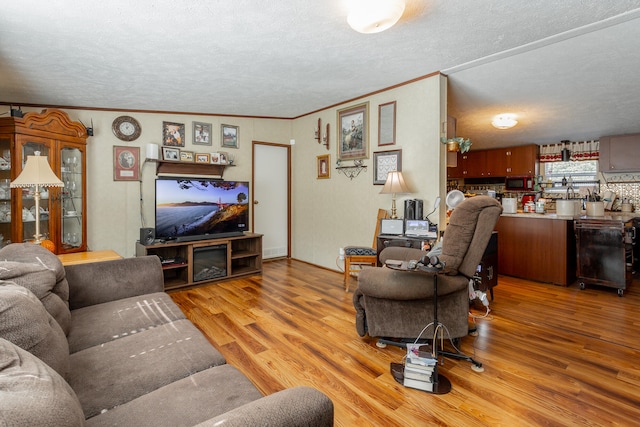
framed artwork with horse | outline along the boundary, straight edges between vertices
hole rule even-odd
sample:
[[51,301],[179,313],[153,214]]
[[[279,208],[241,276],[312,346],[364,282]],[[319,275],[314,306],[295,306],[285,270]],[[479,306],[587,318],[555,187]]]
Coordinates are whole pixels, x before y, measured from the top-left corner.
[[337,111],[338,135],[337,142],[338,140],[338,160],[349,160],[364,159],[368,158],[369,132],[368,133],[369,119],[369,102],[342,109]]

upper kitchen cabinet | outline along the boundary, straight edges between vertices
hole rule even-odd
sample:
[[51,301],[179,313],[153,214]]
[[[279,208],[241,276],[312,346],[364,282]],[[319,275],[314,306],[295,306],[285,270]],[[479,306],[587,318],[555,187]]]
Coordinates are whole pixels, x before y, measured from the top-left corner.
[[600,170],[603,172],[631,172],[640,171],[640,156],[637,154],[640,153],[640,134],[630,134],[626,135],[610,136],[600,137],[600,148],[599,160]]
[[538,171],[538,166],[539,146],[532,144],[529,145],[496,149],[471,151],[463,154],[458,153],[458,163],[456,168],[448,168],[448,178],[476,178],[499,177],[526,175],[537,175]]
[[534,144],[514,147],[507,150],[506,157],[507,161],[506,166],[505,176],[534,175],[538,175],[539,155],[539,146]]
[[49,164],[56,175],[64,184],[63,188],[51,187],[41,189],[40,214],[40,238],[52,240],[55,254],[86,251],[86,153],[87,135],[86,128],[81,123],[71,121],[65,112],[55,109],[46,109],[40,113],[30,112],[21,117],[0,117],[0,152],[3,156],[0,160],[0,232],[5,241],[20,242],[33,240],[35,233],[35,204],[33,188],[19,188],[9,189],[9,182],[15,180],[22,171],[28,156],[37,154],[47,157]]

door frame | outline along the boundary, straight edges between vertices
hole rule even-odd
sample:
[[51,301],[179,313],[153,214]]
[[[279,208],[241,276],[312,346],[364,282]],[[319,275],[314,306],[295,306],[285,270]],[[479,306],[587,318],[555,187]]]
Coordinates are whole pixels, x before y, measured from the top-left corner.
[[[287,258],[291,258],[291,226],[292,220],[291,215],[292,211],[291,202],[291,193],[292,195],[291,184],[292,171],[291,168],[291,145],[287,144],[266,142],[262,141],[254,141],[252,143],[252,157],[251,178],[254,189],[251,193],[251,202],[255,207],[255,148],[257,145],[281,147],[286,148],[287,162],[287,222]],[[255,233],[255,209],[253,209],[253,214],[251,217],[251,228]]]

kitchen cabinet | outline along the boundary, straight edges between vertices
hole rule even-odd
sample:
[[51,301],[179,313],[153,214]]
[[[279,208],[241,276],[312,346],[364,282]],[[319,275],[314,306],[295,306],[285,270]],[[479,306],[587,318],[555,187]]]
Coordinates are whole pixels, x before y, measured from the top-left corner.
[[447,174],[448,178],[476,178],[499,177],[527,175],[537,175],[539,162],[539,146],[530,143],[529,145],[505,148],[486,150],[480,150],[470,151],[464,154],[458,153],[458,163],[456,167],[452,168],[447,168]]
[[86,128],[81,123],[71,121],[65,112],[55,109],[46,109],[40,113],[32,112],[20,117],[0,117],[0,152],[2,156],[0,163],[0,232],[6,241],[19,242],[32,240],[35,233],[35,202],[32,188],[19,188],[9,189],[9,183],[20,175],[28,155],[34,155],[38,152],[47,159],[56,176],[65,184],[63,188],[50,187],[41,189],[40,214],[40,228],[41,238],[51,240],[55,246],[54,253],[59,254],[86,251],[86,153],[87,135]]
[[604,172],[631,172],[640,171],[640,156],[637,155],[640,151],[640,134],[627,134],[629,135],[610,136],[600,137],[599,153],[599,162],[600,170]]
[[500,244],[498,248],[498,272],[502,274],[536,281],[566,286],[576,282],[576,243],[573,228],[573,219],[557,219],[546,216],[533,216],[536,214],[522,214],[508,215],[502,214],[496,226],[500,239]]

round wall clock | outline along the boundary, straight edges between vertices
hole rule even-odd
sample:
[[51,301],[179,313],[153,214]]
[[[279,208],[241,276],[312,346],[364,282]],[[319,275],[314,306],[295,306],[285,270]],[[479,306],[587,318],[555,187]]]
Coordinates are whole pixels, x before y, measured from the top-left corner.
[[114,135],[121,140],[126,141],[132,141],[136,139],[140,136],[141,132],[141,127],[138,121],[132,117],[128,116],[120,116],[113,121],[112,128]]

